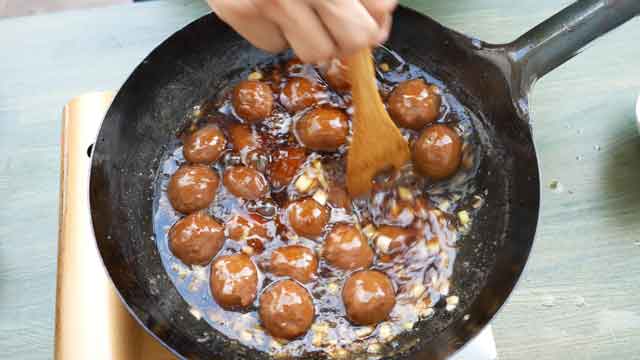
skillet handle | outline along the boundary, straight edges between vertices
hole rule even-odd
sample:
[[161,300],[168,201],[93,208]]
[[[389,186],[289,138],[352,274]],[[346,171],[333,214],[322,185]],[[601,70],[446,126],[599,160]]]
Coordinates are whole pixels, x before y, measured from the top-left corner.
[[535,81],[581,52],[587,44],[640,14],[640,0],[579,0],[529,31],[507,46],[507,50],[511,59],[515,66],[521,68],[521,88],[529,90]]

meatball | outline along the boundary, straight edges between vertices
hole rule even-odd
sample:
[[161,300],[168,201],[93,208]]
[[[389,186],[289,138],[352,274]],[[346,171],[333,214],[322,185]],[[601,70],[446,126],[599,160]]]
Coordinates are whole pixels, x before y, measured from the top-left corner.
[[251,127],[246,125],[236,124],[229,127],[229,132],[233,148],[235,152],[241,153],[246,152],[252,149],[258,148],[259,144],[257,136],[253,133]]
[[280,276],[288,276],[302,283],[307,283],[314,279],[318,266],[318,261],[314,252],[310,249],[304,246],[298,245],[291,245],[276,249],[271,255],[270,264],[270,271],[274,274]]
[[289,205],[288,210],[288,219],[292,228],[298,235],[310,238],[314,238],[322,234],[323,229],[329,220],[330,216],[329,210],[311,198],[306,198],[301,200],[296,201]]
[[184,263],[188,265],[204,265],[210,262],[213,257],[217,254],[224,244],[224,228],[203,210],[189,215],[181,219],[173,225],[169,232],[169,246],[172,253]]
[[388,99],[388,111],[395,122],[400,126],[405,128],[417,130],[434,121],[440,116],[441,97],[438,88],[434,85],[428,85],[421,79],[415,79],[406,81],[398,85],[391,93]]
[[332,60],[327,64],[323,68],[323,73],[324,77],[328,83],[334,90],[339,91],[346,91],[351,88],[351,84],[348,72],[348,68],[342,60],[337,58]]
[[372,263],[374,254],[367,240],[355,226],[348,224],[337,224],[328,235],[323,245],[322,254],[325,259],[333,266],[343,270],[352,270],[369,267]]
[[268,288],[261,294],[260,299],[259,315],[262,324],[271,335],[278,338],[289,339],[293,339],[305,334],[311,326],[315,315],[315,311],[312,299],[307,290],[302,286],[292,280],[282,280],[277,282]]
[[316,104],[320,99],[322,94],[323,88],[321,85],[314,81],[301,77],[295,77],[290,79],[289,79],[281,94],[281,102],[290,113],[294,113]]
[[342,297],[345,307],[347,318],[353,323],[357,325],[373,325],[385,320],[391,312],[396,303],[395,294],[392,282],[387,275],[379,271],[372,270],[358,271],[349,277],[343,286]]
[[265,83],[255,80],[246,80],[241,82],[233,89],[232,102],[234,110],[237,116],[249,123],[255,123],[263,120],[271,114],[273,107],[273,93],[271,88]]
[[263,242],[269,239],[269,232],[264,220],[260,216],[254,215],[253,216],[236,214],[226,223],[226,228],[227,236],[231,239],[238,242],[253,239]]
[[330,107],[319,107],[307,113],[295,123],[295,131],[298,138],[301,143],[308,148],[318,151],[335,151],[342,145],[346,143],[349,130],[348,115],[343,111],[339,109]]
[[233,166],[226,169],[223,178],[223,184],[233,195],[248,200],[256,200],[265,196],[269,191],[269,185],[263,174],[252,168],[244,166]]
[[335,208],[341,208],[345,209],[347,213],[351,213],[352,208],[351,199],[344,186],[340,186],[332,184],[329,189],[328,196],[328,200],[331,205]]
[[173,174],[169,182],[167,191],[169,200],[174,209],[182,213],[187,214],[208,207],[210,203],[214,200],[219,183],[219,175],[206,165],[196,164],[193,165],[183,165]]
[[423,131],[419,138],[415,142],[413,148],[413,162],[418,171],[424,175],[436,180],[448,178],[456,172],[460,164],[462,156],[462,142],[457,132],[445,125],[438,124],[429,127]]
[[272,153],[272,162],[270,163],[269,176],[271,183],[275,188],[280,188],[288,185],[291,181],[299,168],[304,162],[306,159],[306,153],[303,148],[289,147],[276,150]]
[[226,140],[223,133],[218,127],[212,126],[208,126],[200,129],[189,135],[185,140],[183,150],[184,158],[191,163],[201,163],[208,164],[217,161],[220,157],[226,146]]
[[228,310],[248,307],[254,300],[257,294],[258,282],[258,275],[257,268],[249,257],[242,253],[215,258],[211,268],[210,284],[213,297],[220,306]]
[[376,248],[384,255],[393,255],[401,253],[409,247],[416,239],[416,231],[412,229],[408,229],[396,226],[381,226],[376,233]]

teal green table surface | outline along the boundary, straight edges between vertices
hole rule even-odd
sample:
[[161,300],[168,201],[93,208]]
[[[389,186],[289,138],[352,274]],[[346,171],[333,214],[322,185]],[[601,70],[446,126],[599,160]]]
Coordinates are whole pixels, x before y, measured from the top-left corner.
[[[634,100],[640,92],[640,20],[635,19],[597,42],[578,56],[537,83],[531,97],[533,127],[542,169],[542,213],[535,245],[522,282],[493,323],[500,359],[640,359],[640,139],[634,124]],[[0,202],[0,359],[51,359],[53,349],[61,108],[72,97],[89,91],[117,89],[129,73],[156,44],[187,23],[207,12],[204,2],[181,0],[150,2],[0,21]],[[428,14],[448,26],[490,42],[508,42],[571,2],[567,0],[448,0],[414,1],[404,3]],[[556,180],[559,184],[554,191],[548,185]]]

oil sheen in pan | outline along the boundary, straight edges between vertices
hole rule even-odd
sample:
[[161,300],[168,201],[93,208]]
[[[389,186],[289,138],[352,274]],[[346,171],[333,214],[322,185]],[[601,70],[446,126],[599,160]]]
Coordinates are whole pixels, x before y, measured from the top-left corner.
[[[432,223],[439,224],[434,231],[439,232],[438,241],[417,243],[411,250],[416,254],[427,253],[435,248],[437,254],[420,258],[413,264],[392,264],[377,267],[391,273],[405,269],[400,286],[406,296],[399,296],[397,304],[391,316],[393,320],[371,327],[351,326],[346,319],[340,295],[345,273],[330,269],[324,261],[320,262],[319,273],[329,275],[307,286],[314,299],[316,314],[314,325],[305,336],[290,342],[281,342],[271,338],[260,326],[257,312],[258,296],[252,307],[244,312],[227,311],[219,307],[211,296],[209,288],[209,267],[189,267],[173,256],[168,247],[168,230],[181,217],[171,206],[165,193],[169,178],[184,161],[180,142],[171,143],[159,169],[154,191],[154,229],[156,241],[166,271],[180,293],[192,308],[192,315],[207,321],[216,330],[248,346],[273,354],[301,355],[310,351],[325,351],[329,355],[340,356],[342,352],[358,352],[370,355],[393,352],[393,337],[411,329],[417,321],[428,319],[436,311],[447,311],[457,305],[458,297],[450,291],[453,287],[450,282],[456,255],[456,243],[464,240],[464,233],[482,202],[481,189],[477,189],[474,180],[481,156],[473,116],[447,89],[446,85],[417,67],[405,63],[394,53],[377,51],[377,64],[387,63],[393,67],[387,71],[378,71],[381,88],[386,94],[398,83],[407,79],[422,78],[442,89],[444,110],[437,122],[455,124],[464,139],[466,170],[460,169],[457,175],[447,181],[426,186],[424,190],[437,210],[430,213]],[[221,185],[216,200],[208,211],[223,222],[228,214],[223,210],[237,207],[236,201]],[[278,236],[265,245],[265,252],[253,258],[258,266],[268,260],[272,250],[286,244]],[[260,288],[279,278],[271,274],[260,271]],[[220,255],[240,250],[234,241],[226,241]],[[300,243],[318,251],[322,242],[303,239]],[[318,75],[311,69],[308,75],[318,79]],[[223,168],[220,163],[215,167],[221,175]],[[416,306],[412,296],[423,300]],[[416,136],[409,130],[404,130],[406,136]],[[444,305],[436,310],[437,303]],[[212,94],[212,98],[218,98],[217,94]],[[394,276],[397,286],[399,280]]]

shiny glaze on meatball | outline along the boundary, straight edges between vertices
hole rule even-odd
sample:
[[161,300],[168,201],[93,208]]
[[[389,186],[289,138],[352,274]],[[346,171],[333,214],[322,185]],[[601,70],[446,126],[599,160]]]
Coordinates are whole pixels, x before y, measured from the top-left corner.
[[210,283],[212,296],[219,305],[226,309],[236,309],[245,308],[252,304],[256,297],[258,285],[258,274],[256,266],[248,256],[242,253],[232,255],[222,256],[215,259],[211,266],[211,270]]
[[273,151],[271,156],[272,158],[269,169],[269,179],[274,188],[278,189],[288,185],[291,181],[300,167],[306,159],[306,151],[302,148],[292,147],[278,149]]
[[186,160],[192,163],[198,163],[209,164],[218,160],[222,154],[226,146],[226,139],[222,131],[216,126],[207,126],[198,130],[191,134],[184,140],[183,153]]
[[269,185],[264,175],[256,170],[246,166],[232,166],[225,170],[223,178],[223,184],[233,195],[248,200],[256,200],[265,196],[269,191]]
[[245,80],[236,85],[233,91],[232,98],[232,102],[234,110],[237,116],[249,123],[256,123],[263,120],[271,114],[273,107],[273,93],[269,85],[257,80]]
[[171,252],[184,263],[188,265],[204,265],[210,262],[213,257],[217,254],[224,244],[224,228],[203,210],[189,215],[181,219],[172,226],[169,232],[169,244]]
[[310,198],[306,198],[294,202],[289,205],[287,211],[288,219],[291,226],[298,235],[309,238],[315,238],[322,234],[324,227],[328,222],[330,217],[330,213],[329,209]]
[[233,148],[234,151],[240,153],[245,152],[249,150],[254,149],[259,147],[259,142],[257,136],[253,132],[250,126],[242,124],[235,124],[229,127],[229,132]]
[[301,77],[295,77],[289,79],[282,92],[280,98],[281,102],[289,112],[293,114],[317,103],[323,95],[323,87],[315,81]]
[[318,151],[335,151],[341,146],[346,143],[349,130],[348,115],[343,111],[339,109],[325,106],[311,110],[296,122],[295,127],[296,134],[300,142],[307,148]]
[[451,176],[458,170],[462,157],[462,141],[456,131],[445,125],[437,124],[426,128],[415,142],[413,148],[413,163],[420,173],[435,180],[441,180]]
[[193,165],[183,165],[173,174],[169,182],[167,191],[170,202],[174,209],[182,213],[186,214],[206,208],[215,198],[216,192],[219,185],[219,175],[206,165],[198,164]]
[[315,314],[315,310],[311,296],[305,288],[292,280],[281,280],[267,288],[260,296],[260,304],[259,313],[262,324],[271,335],[278,338],[289,339],[294,339],[305,334],[311,326],[313,322]]
[[318,268],[318,261],[314,252],[307,247],[299,245],[290,245],[276,249],[271,255],[269,268],[272,273],[279,276],[288,276],[302,283],[307,283],[315,278],[315,274]]
[[322,256],[334,267],[344,270],[352,270],[369,267],[373,261],[374,253],[363,234],[354,226],[350,224],[337,224],[330,232],[325,240],[322,251]]
[[372,270],[366,270],[353,273],[343,286],[342,295],[347,317],[351,322],[357,325],[373,325],[386,320],[393,309],[396,301],[395,296],[395,291],[392,283],[388,276],[380,271]]
[[436,120],[440,115],[441,97],[436,86],[427,84],[421,79],[415,79],[406,81],[400,84],[393,90],[388,99],[388,110],[393,120],[401,127],[417,130],[421,129],[427,124]]

